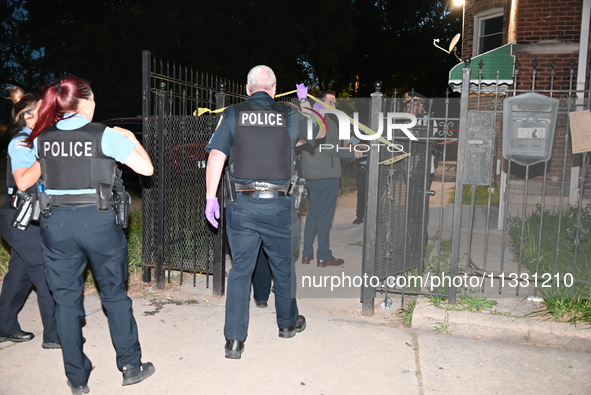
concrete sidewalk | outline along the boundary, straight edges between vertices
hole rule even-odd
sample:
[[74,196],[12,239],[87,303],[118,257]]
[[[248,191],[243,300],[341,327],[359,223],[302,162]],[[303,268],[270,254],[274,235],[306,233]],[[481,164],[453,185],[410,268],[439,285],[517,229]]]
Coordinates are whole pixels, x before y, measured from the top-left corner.
[[[381,392],[399,394],[591,394],[591,383],[588,378],[591,353],[567,347],[536,344],[525,338],[518,342],[490,339],[464,328],[462,334],[437,334],[433,328],[406,329],[392,310],[380,310],[371,318],[361,316],[358,302],[351,299],[299,299],[299,305],[308,322],[307,329],[290,340],[278,338],[273,307],[258,309],[252,303],[249,335],[241,360],[224,359],[223,347],[224,301],[196,291],[201,285],[195,289],[190,285],[134,298],[134,310],[139,328],[144,361],[152,361],[156,367],[156,374],[138,385],[121,388],[121,375],[115,365],[115,355],[109,336],[107,321],[95,292],[85,297],[87,316],[84,334],[87,340],[85,350],[95,366],[89,381],[91,394],[362,394]],[[35,299],[30,297],[20,316],[23,328],[38,335],[31,342],[17,344],[9,342],[0,343],[0,394],[69,394],[59,350],[41,349],[41,325]],[[563,324],[565,333],[579,331],[568,324]],[[507,326],[504,333],[512,334],[511,326]],[[450,316],[450,329],[455,324]],[[480,317],[484,313],[469,313]]]
[[[121,387],[121,373],[117,370],[106,318],[96,291],[86,295],[85,350],[95,367],[89,379],[90,394],[354,394],[382,393],[403,394],[590,394],[591,330],[523,316],[539,308],[538,304],[522,299],[500,298],[496,313],[447,312],[420,299],[415,309],[411,328],[405,328],[397,312],[401,305],[400,297],[389,295],[394,300],[391,309],[381,309],[377,298],[375,316],[362,317],[358,289],[329,293],[312,289],[300,290],[298,302],[300,311],[307,318],[307,329],[290,340],[278,338],[272,296],[268,308],[260,309],[251,304],[249,334],[241,360],[224,359],[224,298],[213,298],[203,276],[198,276],[195,288],[189,276],[180,287],[178,277],[163,291],[150,284],[133,291],[132,296],[145,361],[154,362],[156,374],[138,385]],[[41,323],[34,294],[18,316],[23,329],[37,334],[32,341],[19,344],[8,342],[0,343],[0,395],[37,394],[69,394],[60,351],[41,349]],[[354,217],[354,198],[341,198],[332,235],[334,254],[347,260],[344,268],[318,268],[314,265],[297,265],[298,275],[360,275],[361,226],[350,224]]]

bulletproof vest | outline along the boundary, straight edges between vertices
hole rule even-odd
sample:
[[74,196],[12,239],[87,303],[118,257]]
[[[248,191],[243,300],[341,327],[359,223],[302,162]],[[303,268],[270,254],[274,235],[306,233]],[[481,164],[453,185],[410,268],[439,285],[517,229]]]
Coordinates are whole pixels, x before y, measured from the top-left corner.
[[293,172],[292,167],[292,146],[289,135],[287,113],[287,106],[276,103],[269,106],[255,106],[247,102],[236,104],[235,134],[233,138],[230,156],[230,174],[235,178],[255,180],[285,180],[290,178]]
[[[14,178],[10,154],[7,154],[7,165],[6,184],[8,189],[12,188],[15,192],[17,189],[16,182]],[[26,190],[27,193],[32,194],[35,190],[35,184]],[[15,135],[12,139],[23,136],[28,136],[27,133],[22,132]],[[18,144],[31,144],[32,149],[32,143],[28,143],[24,141]]]
[[115,160],[104,155],[101,148],[101,140],[106,126],[99,123],[90,123],[80,128],[72,130],[60,130],[54,125],[50,126],[43,131],[38,138],[37,148],[42,170],[42,176],[46,189],[64,190],[87,189],[96,189],[99,183],[104,183],[113,186],[115,177],[116,165]]

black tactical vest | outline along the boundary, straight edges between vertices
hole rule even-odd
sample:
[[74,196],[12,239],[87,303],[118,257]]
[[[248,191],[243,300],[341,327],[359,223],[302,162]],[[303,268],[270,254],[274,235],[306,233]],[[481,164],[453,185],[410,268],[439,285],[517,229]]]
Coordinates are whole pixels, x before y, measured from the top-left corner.
[[38,138],[37,148],[42,170],[42,176],[46,189],[64,190],[87,189],[96,189],[99,183],[104,183],[112,186],[114,182],[116,169],[116,163],[114,159],[104,155],[101,148],[101,140],[106,126],[99,123],[90,123],[80,128],[72,130],[60,130],[54,125],[50,126],[43,131]]
[[[15,179],[14,179],[12,166],[10,154],[7,154],[7,163],[6,184],[8,189],[12,188],[13,192],[16,192],[17,188]],[[29,188],[25,191],[30,194],[33,194],[35,190],[35,184]],[[21,133],[16,134],[12,139],[23,136],[28,136],[28,134],[23,132],[19,132]],[[32,149],[32,142],[31,147]]]
[[292,165],[293,161],[292,147],[289,134],[287,114],[287,106],[276,103],[269,106],[254,106],[247,102],[236,104],[235,134],[233,138],[230,156],[230,172],[233,177],[242,179],[257,180],[286,180],[290,178],[293,172]]

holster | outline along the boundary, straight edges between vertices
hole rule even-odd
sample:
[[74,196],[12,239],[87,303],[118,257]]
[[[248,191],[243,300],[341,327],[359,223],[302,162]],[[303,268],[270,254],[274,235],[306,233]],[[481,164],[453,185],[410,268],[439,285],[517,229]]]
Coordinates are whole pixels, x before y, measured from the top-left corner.
[[123,228],[127,228],[129,224],[129,210],[131,202],[131,197],[126,191],[121,177],[122,171],[118,169],[112,191],[113,197],[112,201],[114,210],[116,215],[116,224]]
[[305,186],[305,179],[302,177],[297,177],[296,175],[297,179],[293,188],[292,188],[290,196],[292,196],[294,211],[299,214],[301,210],[302,203],[305,199],[307,195],[307,190]]
[[[16,197],[14,203],[17,209],[16,213],[12,222],[11,225],[16,228],[21,230],[25,230],[28,226],[33,217],[35,210],[37,200],[35,195],[32,195],[24,191],[17,190],[15,193]],[[37,221],[38,219],[38,207],[37,209]]]
[[110,206],[112,201],[113,193],[113,188],[111,185],[104,183],[99,183],[97,189],[98,200],[97,203],[97,207],[99,211],[107,211]]
[[234,182],[231,181],[231,179],[229,171],[229,167],[226,167],[224,177],[226,185],[226,192],[227,196],[226,197],[229,201],[234,202],[236,201],[236,188]]
[[116,216],[116,224],[123,228],[127,228],[129,224],[129,209],[131,202],[131,198],[129,194],[125,191],[121,192],[116,192],[116,196],[114,204],[114,208]]

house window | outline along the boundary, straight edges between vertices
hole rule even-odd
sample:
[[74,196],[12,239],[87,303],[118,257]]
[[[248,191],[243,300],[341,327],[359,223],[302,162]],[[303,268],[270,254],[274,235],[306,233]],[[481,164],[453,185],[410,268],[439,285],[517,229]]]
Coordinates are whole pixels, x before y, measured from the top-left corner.
[[476,15],[474,24],[476,41],[475,39],[474,56],[494,49],[503,45],[503,8],[498,9],[492,9]]

